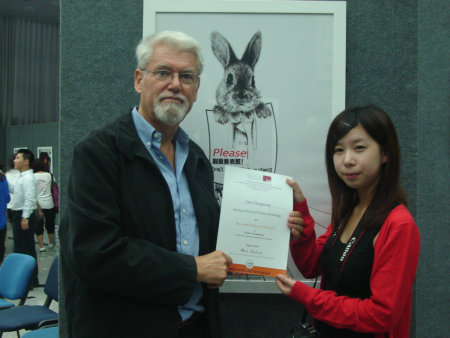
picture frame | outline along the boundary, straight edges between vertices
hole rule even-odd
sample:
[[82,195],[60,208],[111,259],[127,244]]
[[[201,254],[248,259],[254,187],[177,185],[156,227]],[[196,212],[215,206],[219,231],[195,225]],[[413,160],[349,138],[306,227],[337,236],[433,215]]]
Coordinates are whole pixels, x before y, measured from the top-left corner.
[[13,154],[15,154],[21,149],[29,149],[26,147],[14,147],[13,150]]
[[[312,16],[321,15],[326,15],[332,17],[333,23],[333,63],[332,67],[333,81],[333,98],[332,107],[333,115],[337,115],[345,106],[345,69],[346,59],[345,55],[346,27],[346,1],[256,1],[222,1],[188,0],[184,1],[174,0],[143,0],[143,37],[153,34],[157,31],[157,20],[159,15],[166,15],[175,14],[179,15],[198,14],[206,15],[211,14],[225,14],[250,16],[257,14],[262,14],[269,15],[273,14],[282,15],[308,15]],[[181,21],[181,26],[185,23]]]
[[[227,71],[214,50],[214,40],[223,38],[232,48],[238,59],[243,57],[252,40],[260,31],[261,41],[259,58],[254,66],[254,81],[262,102],[271,109],[270,119],[254,119],[260,131],[252,125],[247,130],[249,144],[258,144],[254,158],[260,159],[251,169],[266,170],[293,177],[300,185],[308,200],[310,211],[316,222],[316,232],[318,236],[324,233],[330,221],[331,207],[324,157],[326,135],[332,119],[345,108],[346,22],[346,1],[213,1],[143,0],[143,37],[165,30],[181,31],[191,36],[199,42],[204,60],[204,69],[201,75],[197,100],[181,126],[196,143],[200,145],[210,160],[215,172],[215,184],[220,186],[220,172],[225,164],[226,158],[215,158],[213,154],[230,154],[236,149],[231,146],[226,147],[226,127],[218,122],[217,115],[212,114],[218,103],[219,87]],[[289,274],[295,278],[303,279],[291,261],[288,265]],[[250,135],[257,130],[257,137],[250,142]],[[262,141],[266,141],[265,147],[260,147]],[[216,135],[224,135],[221,139]]]
[[49,146],[43,146],[41,147],[37,147],[36,158],[36,159],[40,158],[42,153],[47,153],[49,160],[50,166],[49,171],[50,169],[50,173],[53,173],[53,147]]

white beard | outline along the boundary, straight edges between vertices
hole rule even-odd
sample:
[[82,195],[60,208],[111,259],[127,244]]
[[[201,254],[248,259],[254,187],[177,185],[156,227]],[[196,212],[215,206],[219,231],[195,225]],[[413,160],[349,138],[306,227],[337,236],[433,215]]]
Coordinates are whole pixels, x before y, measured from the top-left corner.
[[167,102],[162,102],[161,103],[159,99],[154,105],[154,110],[156,118],[161,122],[167,125],[172,126],[178,125],[184,119],[188,112],[187,113],[188,106],[186,98],[183,97],[183,103]]

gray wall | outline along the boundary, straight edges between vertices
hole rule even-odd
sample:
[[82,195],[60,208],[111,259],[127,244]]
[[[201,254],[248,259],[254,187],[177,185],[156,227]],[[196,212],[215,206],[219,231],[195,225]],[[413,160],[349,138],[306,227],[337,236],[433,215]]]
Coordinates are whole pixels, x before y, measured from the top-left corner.
[[[448,304],[449,266],[448,262],[449,202],[447,191],[449,178],[448,60],[449,41],[448,24],[449,2],[445,0],[428,1],[410,0],[371,1],[349,0],[347,4],[347,106],[371,103],[379,104],[390,114],[398,131],[402,149],[402,181],[409,195],[410,208],[415,217],[421,233],[421,253],[415,291],[415,305],[413,311],[411,337],[443,337],[448,330]],[[142,33],[142,0],[115,2],[107,0],[87,1],[75,1],[61,0],[61,152],[62,204],[65,202],[65,186],[70,170],[73,144],[86,132],[108,120],[123,113],[139,101],[133,90],[134,48]],[[242,309],[237,302],[224,304],[227,309],[234,308],[237,315]],[[266,325],[277,327],[281,323],[268,321]],[[255,311],[271,311],[259,305]]]
[[435,332],[439,332],[439,337],[447,337],[450,331],[449,316],[449,279],[450,273],[449,254],[450,250],[449,201],[449,134],[449,77],[450,23],[449,19],[450,1],[419,1],[417,73],[418,96],[417,105],[417,187],[417,210],[416,219],[421,231],[421,255],[416,284],[416,305],[417,337],[426,337]]
[[61,0],[61,11],[61,70],[60,105],[61,161],[62,195],[61,202],[63,207],[65,200],[64,190],[68,179],[72,157],[73,145],[89,131],[107,121],[126,112],[131,107],[139,103],[138,97],[134,89],[134,72],[136,63],[134,53],[135,48],[142,36],[142,11],[143,5],[141,0],[121,1],[96,0],[88,1],[77,1]]

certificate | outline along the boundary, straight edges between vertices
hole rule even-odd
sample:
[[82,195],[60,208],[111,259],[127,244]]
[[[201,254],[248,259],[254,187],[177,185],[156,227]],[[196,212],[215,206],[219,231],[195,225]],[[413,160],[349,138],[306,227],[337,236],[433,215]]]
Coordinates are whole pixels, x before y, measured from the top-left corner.
[[287,223],[288,214],[292,211],[293,201],[292,189],[286,182],[287,176],[231,166],[225,166],[224,185],[221,208],[217,246],[217,250],[222,251],[231,256],[234,263],[229,267],[229,271],[267,276],[275,276],[279,274],[285,274],[287,265],[290,233]]

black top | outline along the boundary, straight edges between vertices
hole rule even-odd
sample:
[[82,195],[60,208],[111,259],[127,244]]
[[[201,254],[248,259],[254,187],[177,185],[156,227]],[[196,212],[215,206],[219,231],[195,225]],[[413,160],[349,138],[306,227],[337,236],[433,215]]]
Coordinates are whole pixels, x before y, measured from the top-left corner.
[[[345,295],[354,298],[359,298],[363,299],[371,297],[370,282],[370,277],[373,264],[374,255],[373,240],[378,231],[364,232],[345,258],[344,264],[338,264],[348,243],[341,243],[340,237],[323,250],[320,259],[324,279],[323,290],[333,290],[339,295]],[[375,337],[370,333],[364,333],[354,332],[349,330],[339,329],[318,321],[317,326],[321,333],[321,337],[331,337],[336,338],[343,337],[347,338],[356,337]]]

